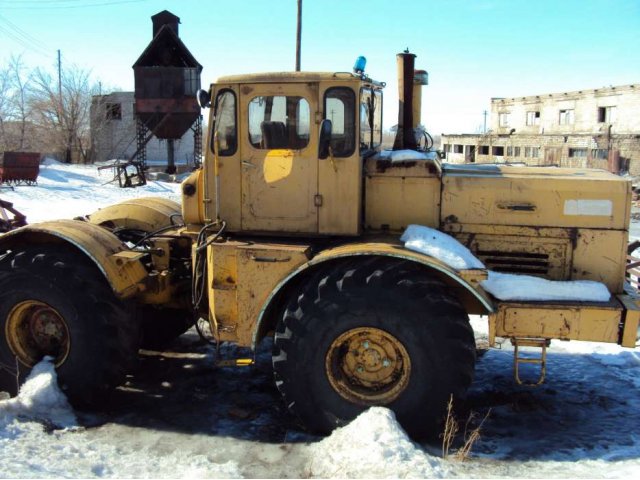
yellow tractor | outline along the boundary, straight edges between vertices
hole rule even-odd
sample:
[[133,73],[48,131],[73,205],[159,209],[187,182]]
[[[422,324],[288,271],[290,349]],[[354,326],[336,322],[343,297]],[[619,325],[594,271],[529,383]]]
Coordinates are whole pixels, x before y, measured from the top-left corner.
[[[274,379],[288,407],[309,430],[326,434],[373,404],[388,406],[415,439],[438,432],[450,398],[462,399],[473,380],[476,347],[469,314],[486,315],[491,345],[499,337],[511,339],[515,347],[515,379],[521,382],[519,347],[538,347],[539,384],[544,378],[545,353],[551,339],[584,340],[635,346],[640,308],[634,293],[626,290],[625,272],[632,185],[626,180],[603,171],[497,165],[446,165],[429,148],[428,136],[419,129],[421,90],[427,75],[414,69],[414,54],[398,54],[400,107],[394,151],[382,151],[382,98],[385,84],[367,77],[360,60],[353,73],[278,73],[225,76],[198,95],[201,107],[211,109],[204,165],[182,183],[183,205],[156,198],[129,200],[100,210],[82,219],[48,222],[19,228],[0,237],[0,318],[3,335],[0,346],[5,382],[19,384],[31,367],[47,355],[54,358],[60,385],[75,405],[98,404],[122,380],[141,346],[161,348],[200,319],[207,320],[215,340],[255,349],[264,338],[272,336]],[[519,279],[553,281],[547,289],[600,287],[600,295],[569,299],[503,295],[489,288],[500,275],[510,274],[507,284]],[[461,247],[474,262],[450,262],[447,244]],[[400,235],[408,228],[420,233],[415,244]],[[248,364],[253,359],[230,359],[227,364]]]

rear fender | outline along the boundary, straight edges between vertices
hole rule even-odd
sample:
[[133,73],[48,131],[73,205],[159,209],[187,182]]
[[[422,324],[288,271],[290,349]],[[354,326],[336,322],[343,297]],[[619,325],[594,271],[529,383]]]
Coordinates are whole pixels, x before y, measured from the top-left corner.
[[118,298],[124,299],[132,296],[143,288],[143,281],[147,276],[147,272],[141,261],[143,254],[131,251],[114,235],[100,226],[78,220],[60,220],[30,225],[14,230],[0,237],[0,253],[23,248],[29,246],[44,245],[54,243],[70,245],[88,257],[102,273]]
[[401,244],[379,243],[358,243],[345,245],[323,251],[308,262],[293,271],[277,285],[261,309],[253,339],[253,349],[268,331],[274,328],[277,321],[274,314],[287,296],[311,273],[318,268],[343,259],[365,256],[371,257],[375,256],[393,258],[414,262],[422,267],[428,273],[450,287],[454,292],[465,309],[470,314],[486,314],[494,312],[494,304],[489,296],[479,284],[488,277],[485,269],[456,270],[436,258],[406,249]]

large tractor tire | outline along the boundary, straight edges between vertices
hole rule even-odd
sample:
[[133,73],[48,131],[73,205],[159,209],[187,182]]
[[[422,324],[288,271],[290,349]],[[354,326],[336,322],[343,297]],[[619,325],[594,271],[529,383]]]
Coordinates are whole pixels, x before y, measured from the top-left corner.
[[113,388],[121,383],[134,362],[139,346],[139,328],[132,308],[116,298],[100,271],[82,254],[60,247],[33,246],[21,251],[10,252],[0,259],[0,359],[2,388],[15,395],[19,385],[24,382],[32,367],[46,356],[52,357],[56,367],[59,385],[74,406],[96,406],[103,402]]
[[385,259],[368,259],[334,266],[316,275],[292,298],[276,328],[273,361],[276,383],[290,409],[310,431],[326,434],[336,427],[345,424],[370,406],[381,405],[393,409],[399,422],[414,439],[427,439],[437,435],[445,418],[448,401],[462,399],[473,378],[475,362],[475,347],[474,336],[465,311],[444,285],[426,275],[417,267],[408,262]]

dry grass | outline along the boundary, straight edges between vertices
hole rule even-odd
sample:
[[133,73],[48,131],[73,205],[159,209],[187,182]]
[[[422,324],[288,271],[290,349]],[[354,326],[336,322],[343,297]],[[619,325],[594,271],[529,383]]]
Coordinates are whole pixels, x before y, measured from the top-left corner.
[[450,454],[451,449],[459,430],[459,425],[457,420],[453,411],[453,399],[451,396],[447,408],[447,415],[442,436],[443,441],[442,444],[442,454],[443,458],[447,459],[451,458],[458,461],[464,461],[469,457],[474,445],[481,437],[481,429],[484,423],[490,415],[491,410],[488,411],[477,427],[470,429],[471,423],[477,418],[476,414],[472,412],[469,416],[465,425],[463,437],[463,444],[455,453]]

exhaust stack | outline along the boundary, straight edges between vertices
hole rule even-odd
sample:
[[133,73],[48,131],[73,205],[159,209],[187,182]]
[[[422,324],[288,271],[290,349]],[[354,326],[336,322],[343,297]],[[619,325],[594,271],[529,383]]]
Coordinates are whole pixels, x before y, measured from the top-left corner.
[[415,55],[408,52],[408,50],[403,53],[397,54],[399,99],[398,122],[396,137],[393,146],[393,150],[416,149],[417,145],[413,130],[414,126],[414,104],[413,100]]

